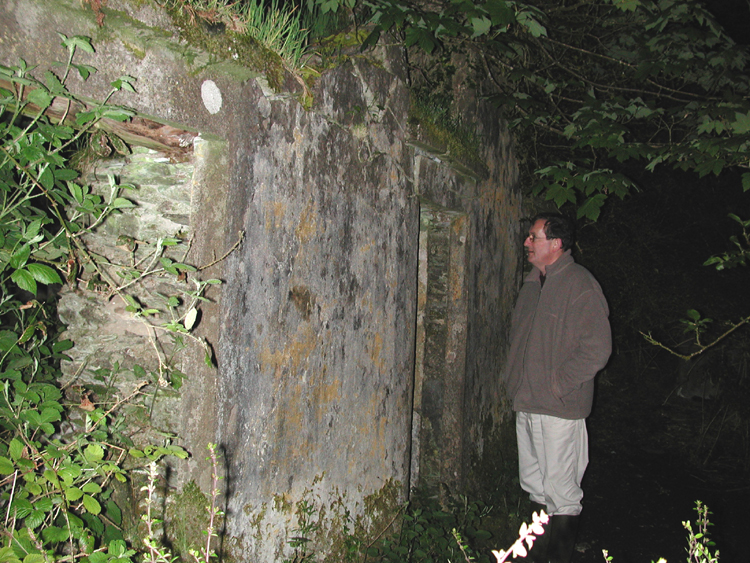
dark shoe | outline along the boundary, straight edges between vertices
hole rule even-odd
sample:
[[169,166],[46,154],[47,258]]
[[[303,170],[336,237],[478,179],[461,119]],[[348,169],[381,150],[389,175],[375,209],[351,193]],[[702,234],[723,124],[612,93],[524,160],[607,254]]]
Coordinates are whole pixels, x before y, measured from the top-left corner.
[[[537,536],[525,559],[528,563],[548,563],[547,555],[550,533],[550,526],[549,523],[544,526],[544,534]],[[538,503],[532,502],[531,505],[532,511],[538,514],[542,511],[547,512],[547,506]],[[528,521],[531,522],[531,515]]]
[[549,536],[549,543],[547,553],[548,563],[569,563],[571,559],[575,543],[579,523],[580,515],[555,515],[550,518],[550,522],[547,527]]

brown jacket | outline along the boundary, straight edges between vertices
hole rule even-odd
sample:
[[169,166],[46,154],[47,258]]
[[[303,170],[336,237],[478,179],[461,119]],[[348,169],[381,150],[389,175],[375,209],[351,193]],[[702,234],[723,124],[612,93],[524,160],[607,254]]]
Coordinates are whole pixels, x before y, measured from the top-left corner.
[[512,319],[511,334],[511,346],[504,374],[507,392],[513,403],[513,410],[555,416],[567,419],[585,418],[590,414],[593,400],[594,377],[606,364],[611,352],[611,335],[608,317],[608,307],[599,285],[588,270],[576,263],[567,250],[562,257],[546,268],[546,280],[542,288],[540,281],[540,271],[536,268],[526,277],[518,297]]

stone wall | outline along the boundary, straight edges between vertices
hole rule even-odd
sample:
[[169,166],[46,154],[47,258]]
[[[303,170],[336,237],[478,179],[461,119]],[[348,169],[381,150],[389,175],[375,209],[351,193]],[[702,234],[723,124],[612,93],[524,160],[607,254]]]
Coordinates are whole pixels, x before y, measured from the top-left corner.
[[[287,540],[298,532],[306,507],[313,506],[319,525],[311,546],[336,560],[336,538],[345,527],[378,533],[415,484],[464,488],[471,480],[472,463],[483,456],[491,438],[487,431],[506,417],[498,376],[520,264],[520,199],[509,134],[494,109],[473,100],[465,109],[482,141],[481,152],[463,163],[410,117],[410,100],[398,52],[352,53],[318,79],[311,90],[313,106],[306,110],[289,91],[271,91],[264,76],[234,61],[210,56],[180,39],[173,22],[152,2],[109,1],[103,28],[97,28],[93,14],[74,0],[0,1],[3,64],[14,64],[18,57],[42,65],[66,57],[55,31],[92,36],[97,52],[84,60],[100,71],[73,89],[98,100],[122,73],[138,77],[137,94],[122,93],[114,102],[134,107],[149,124],[167,124],[192,142],[177,155],[164,148],[137,149],[129,156],[93,165],[89,178],[105,190],[107,172],[135,185],[130,197],[140,205],[103,227],[91,243],[114,253],[121,235],[140,240],[177,235],[190,240],[189,263],[212,266],[190,276],[224,280],[210,291],[195,333],[211,344],[217,367],[205,366],[201,347],[190,346],[179,355],[179,369],[188,376],[178,391],[152,381],[146,387],[150,430],[172,431],[193,455],[187,462],[170,461],[170,483],[178,489],[192,480],[208,492],[211,470],[203,460],[207,442],[219,443],[224,462],[227,516],[225,550],[239,561],[278,561],[291,553]],[[79,286],[66,289],[59,308],[76,343],[67,373],[93,385],[95,369],[122,367],[121,386],[139,384],[131,366],[147,357],[153,343],[122,306]],[[144,290],[154,295],[165,290],[158,278]],[[218,262],[242,235],[242,245]]]

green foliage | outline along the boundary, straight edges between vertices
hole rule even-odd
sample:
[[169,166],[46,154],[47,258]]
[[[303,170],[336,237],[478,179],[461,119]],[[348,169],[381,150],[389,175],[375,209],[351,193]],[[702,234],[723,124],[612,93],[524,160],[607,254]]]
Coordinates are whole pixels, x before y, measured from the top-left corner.
[[[69,242],[83,231],[82,215],[105,216],[116,208],[89,193],[76,202],[71,187],[78,174],[66,166],[65,154],[102,115],[119,112],[103,105],[79,116],[79,130],[62,124],[56,126],[44,115],[56,96],[66,95],[63,83],[72,67],[69,61],[62,78],[47,72],[46,86],[33,79],[25,62],[14,68],[1,67],[0,134],[0,290],[0,380],[3,386],[0,401],[0,468],[5,537],[4,560],[17,561],[38,557],[41,561],[63,549],[86,555],[103,545],[112,558],[128,557],[115,526],[118,512],[110,500],[112,480],[126,480],[121,464],[126,451],[109,443],[111,415],[99,407],[87,412],[82,427],[64,438],[58,434],[68,413],[59,384],[59,363],[73,343],[59,339],[53,308],[40,297],[45,287],[63,283],[60,274],[71,250]],[[91,49],[85,38],[62,38],[69,50],[71,59],[76,49]],[[64,215],[64,206],[76,207],[73,221]],[[82,66],[78,71],[83,78],[92,71]]]
[[715,543],[709,539],[708,527],[713,525],[709,519],[710,512],[707,506],[703,505],[701,501],[696,501],[696,505],[695,509],[698,515],[696,521],[697,531],[693,531],[690,521],[683,522],[683,527],[688,531],[688,563],[717,563],[719,556],[719,551],[710,552]]
[[[682,522],[683,527],[688,531],[688,554],[687,563],[717,563],[719,560],[719,551],[710,552],[715,543],[709,539],[708,527],[713,525],[709,519],[710,512],[707,507],[700,501],[696,501],[696,507],[697,517],[696,522],[697,528],[697,532],[693,531],[691,521],[686,521]],[[608,554],[607,550],[603,550],[603,558],[606,563],[614,563],[614,558]],[[664,558],[660,558],[658,563],[667,563]]]
[[318,520],[318,510],[314,504],[304,498],[296,503],[297,524],[292,532],[293,536],[289,539],[287,543],[293,550],[293,559],[286,559],[284,563],[301,563],[315,561],[315,555],[309,546],[311,539],[320,528],[320,524]]
[[373,29],[362,45],[366,47],[377,43],[383,32],[394,31],[403,33],[405,47],[417,46],[430,54],[445,41],[457,38],[489,38],[505,33],[514,23],[536,37],[546,32],[539,20],[540,12],[531,6],[511,1],[495,0],[479,3],[461,1],[426,4],[416,4],[400,0],[375,0],[359,3],[352,0],[308,0],[308,7],[318,6],[322,14],[343,9],[360,8],[369,14]]
[[399,563],[422,563],[464,560],[468,557],[479,563],[490,561],[487,549],[479,550],[488,546],[493,534],[486,529],[487,518],[493,509],[478,501],[473,502],[461,497],[449,506],[441,507],[435,498],[416,494],[415,498],[389,530],[370,546],[366,546],[366,558],[375,561]]
[[[666,165],[703,176],[734,167],[747,167],[750,162],[747,123],[749,84],[746,51],[737,46],[698,3],[688,1],[613,3],[610,7],[585,3],[569,8],[546,2],[534,2],[546,13],[547,35],[507,45],[491,54],[497,73],[495,101],[504,108],[538,159],[527,161],[537,178],[535,191],[559,205],[569,203],[578,207],[578,216],[597,220],[602,203],[612,195],[622,198],[633,191],[634,184],[615,169],[626,161],[636,161],[647,170]],[[539,165],[551,160],[562,162],[552,167]]]
[[271,0],[267,3],[260,0],[252,0],[242,4],[241,18],[245,23],[248,34],[269,49],[279,54],[291,68],[299,68],[305,65],[303,60],[308,44],[308,30],[303,26],[301,12],[294,10],[290,10],[284,5],[280,5],[279,0]]
[[[131,77],[115,79],[103,103],[90,107],[76,98],[65,85],[73,69],[85,81],[96,69],[73,62],[76,51],[94,51],[87,37],[60,37],[70,56],[59,73],[36,71],[45,81],[36,80],[23,60],[15,67],[0,67],[0,507],[3,517],[0,560],[23,562],[66,560],[95,563],[132,561],[136,552],[126,546],[121,529],[123,514],[113,499],[113,483],[127,481],[126,458],[154,462],[167,455],[186,457],[184,449],[170,444],[134,446],[121,432],[118,407],[139,393],[109,404],[92,402],[85,391],[71,405],[71,390],[62,385],[60,363],[74,344],[60,338],[61,327],[56,317],[53,287],[87,280],[126,302],[128,310],[152,329],[175,335],[175,351],[184,345],[182,338],[192,338],[206,347],[207,362],[211,362],[209,346],[191,335],[205,287],[219,281],[194,279],[195,289],[178,296],[165,296],[163,308],[147,305],[128,292],[149,276],[172,275],[183,278],[197,270],[168,251],[183,244],[179,238],[163,238],[150,245],[142,242],[149,259],[126,266],[110,263],[87,247],[87,237],[110,217],[134,207],[125,194],[126,188],[110,178],[108,193],[100,194],[83,184],[69,157],[94,129],[103,140],[102,119],[125,120],[134,114],[129,110],[108,104],[111,96],[120,90],[133,90]],[[168,377],[176,388],[184,376],[172,368],[169,358],[157,353],[159,367],[152,380],[162,386]],[[104,378],[116,376],[118,366],[99,374]],[[153,320],[157,313],[169,315],[167,322]],[[135,376],[146,374],[144,367],[134,366]],[[123,146],[119,140],[108,139],[114,146]]]
[[715,255],[706,260],[705,265],[713,265],[718,270],[733,268],[737,266],[747,266],[750,255],[750,220],[744,220],[734,214],[730,214],[729,217],[741,225],[742,231],[741,236],[731,236],[730,241],[733,248],[720,255]]

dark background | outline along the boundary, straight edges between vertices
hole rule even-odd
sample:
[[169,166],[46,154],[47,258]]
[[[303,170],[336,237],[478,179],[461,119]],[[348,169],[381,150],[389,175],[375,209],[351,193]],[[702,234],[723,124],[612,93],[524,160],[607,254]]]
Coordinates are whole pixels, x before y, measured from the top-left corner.
[[603,562],[602,549],[607,549],[616,563],[647,563],[663,557],[669,562],[686,561],[687,535],[681,521],[695,521],[695,501],[700,500],[712,510],[710,534],[720,552],[720,562],[750,562],[747,550],[750,462],[750,329],[743,327],[706,354],[694,371],[719,386],[712,398],[681,398],[677,393],[683,361],[646,342],[640,332],[649,332],[670,347],[690,338],[680,321],[691,308],[714,320],[703,341],[708,342],[750,312],[750,265],[722,271],[703,265],[708,257],[731,249],[730,236],[741,236],[741,225],[727,216],[731,213],[750,220],[750,193],[743,191],[738,170],[700,179],[691,174],[663,169],[651,174],[632,171],[642,190],[623,201],[611,199],[597,223],[580,224],[576,258],[593,272],[601,283],[610,304],[615,348],[610,364],[598,377],[595,408],[588,422],[591,460],[584,482],[584,509],[574,563]]
[[[723,333],[728,323],[750,315],[750,265],[720,272],[703,264],[707,258],[731,248],[729,237],[742,235],[740,225],[728,217],[729,212],[750,220],[750,193],[743,192],[739,170],[699,179],[695,175],[662,169],[653,174],[630,171],[643,189],[624,201],[610,201],[598,223],[580,226],[577,259],[591,269],[600,281],[610,302],[616,347],[608,368],[598,377],[595,409],[588,421],[591,461],[584,482],[584,509],[574,563],[603,562],[602,548],[608,550],[615,563],[647,563],[663,557],[669,562],[687,561],[687,534],[681,521],[696,522],[695,502],[700,499],[711,511],[709,532],[722,562],[750,562],[746,541],[750,528],[750,462],[750,330],[744,326],[706,356],[699,368],[720,385],[719,393],[710,399],[678,397],[680,360],[646,342],[638,331],[651,332],[670,346],[686,338],[679,321],[688,309],[697,309],[703,317],[714,318],[712,335]],[[736,42],[746,45],[750,42],[750,11],[747,0],[724,0],[705,3]]]

